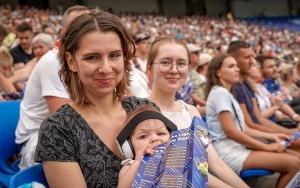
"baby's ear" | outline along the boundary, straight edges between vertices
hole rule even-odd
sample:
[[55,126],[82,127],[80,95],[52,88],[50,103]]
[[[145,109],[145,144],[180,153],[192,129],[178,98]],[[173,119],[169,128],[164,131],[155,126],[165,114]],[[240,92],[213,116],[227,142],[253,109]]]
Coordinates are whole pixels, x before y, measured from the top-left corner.
[[69,52],[66,52],[65,57],[67,61],[69,69],[73,72],[77,72],[77,69],[76,62],[73,57]]

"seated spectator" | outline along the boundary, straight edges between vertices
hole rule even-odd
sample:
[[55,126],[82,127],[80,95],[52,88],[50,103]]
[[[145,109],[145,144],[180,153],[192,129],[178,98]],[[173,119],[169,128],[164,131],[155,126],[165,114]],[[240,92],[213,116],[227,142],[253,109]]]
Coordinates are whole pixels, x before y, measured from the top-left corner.
[[0,49],[6,49],[6,48],[4,44],[5,37],[9,34],[8,33],[4,26],[1,24],[0,25]]
[[283,92],[292,97],[292,101],[291,101],[293,104],[293,100],[298,99],[300,96],[300,88],[296,85],[297,79],[297,73],[295,67],[291,64],[287,64],[281,67],[281,69],[280,74],[279,74],[281,82],[280,83],[280,88]]
[[[296,128],[297,124],[296,122],[300,122],[300,117],[296,118],[297,115],[291,107],[285,103],[284,102],[286,96],[283,94],[274,95],[270,94],[268,90],[261,84],[256,82],[261,78],[260,65],[256,62],[254,62],[251,67],[249,74],[245,77],[250,87],[250,89],[254,92],[256,100],[262,115],[263,116],[277,123],[286,127]],[[293,116],[296,121],[292,120]]]
[[21,81],[27,81],[31,73],[35,66],[38,62],[41,57],[54,47],[54,42],[53,38],[49,35],[44,33],[40,33],[33,38],[32,43],[32,47],[35,57],[31,60],[21,69],[15,71],[14,75],[10,78],[10,82],[13,83],[15,83]]
[[[171,121],[159,112],[156,108],[148,106],[141,106],[133,111],[127,115],[126,123],[124,129],[120,133],[117,138],[118,147],[125,158],[122,162],[123,167],[120,169],[119,175],[118,188],[131,188],[132,185],[137,173],[141,163],[144,159],[144,155],[149,154],[154,154],[154,148],[162,144],[166,143],[169,139],[172,131],[177,130],[177,126]],[[124,144],[125,142],[130,143],[130,148],[126,146],[129,144]],[[127,130],[133,130],[131,132]],[[128,155],[132,154],[132,156]]]
[[1,94],[0,96],[0,100],[10,100],[19,99],[23,97],[23,92],[19,93],[17,92],[22,91],[22,87],[18,84],[13,85],[9,83],[8,82],[7,80],[14,74],[13,69],[13,59],[9,52],[3,49],[1,49],[0,52],[0,90]]
[[[261,65],[261,71],[263,80],[262,83],[267,89],[270,93],[276,95],[282,93],[286,94],[287,98],[286,97],[285,103],[289,104],[297,114],[300,114],[300,104],[297,99],[293,101],[291,100],[293,100],[292,96],[289,95],[281,90],[279,83],[279,79],[278,78],[279,74],[278,69],[276,65],[275,58],[271,56],[262,55],[258,55],[256,59]],[[295,116],[295,118],[299,118],[297,117]]]
[[28,23],[26,22],[24,22],[17,26],[17,36],[19,40],[19,44],[15,47],[10,50],[10,52],[14,60],[14,69],[16,70],[24,67],[27,62],[34,58],[34,54],[31,47],[31,43],[34,36],[33,30],[32,26]]
[[[294,176],[300,167],[300,161],[298,153],[285,148],[280,142],[284,139],[289,139],[289,136],[282,134],[275,134],[262,132],[248,127],[247,126],[244,121],[243,111],[241,109],[238,102],[233,96],[232,91],[233,84],[239,81],[239,69],[234,58],[227,55],[220,55],[213,58],[209,65],[207,75],[207,83],[206,92],[208,95],[206,109],[206,115],[209,126],[209,135],[213,145],[220,156],[237,174],[240,174],[241,170],[256,168],[266,169],[280,173],[281,175],[278,180],[276,187],[280,188],[286,186]],[[252,137],[259,137],[273,141],[275,143],[267,144],[255,139]]]
[[[253,92],[251,88],[247,82],[245,82],[245,78],[250,72],[252,64],[256,61],[254,57],[255,55],[253,50],[250,45],[244,41],[233,41],[229,46],[228,50],[228,54],[234,57],[240,70],[240,78],[239,82],[234,84],[234,88],[236,95],[237,100],[239,103],[244,115],[246,124],[251,128],[266,132],[273,133],[279,133],[292,134],[298,129],[288,129],[277,124],[267,118],[263,117],[260,111],[256,100]],[[294,143],[300,144],[300,140]]]

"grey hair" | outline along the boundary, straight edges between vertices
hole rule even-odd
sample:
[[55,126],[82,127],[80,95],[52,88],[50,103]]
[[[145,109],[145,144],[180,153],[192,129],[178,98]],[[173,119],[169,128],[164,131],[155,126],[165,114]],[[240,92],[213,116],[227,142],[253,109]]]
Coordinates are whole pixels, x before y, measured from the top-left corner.
[[33,37],[32,44],[33,44],[38,41],[40,41],[47,45],[50,48],[48,49],[52,49],[54,46],[54,41],[53,37],[48,34],[42,33],[37,34],[34,38]]

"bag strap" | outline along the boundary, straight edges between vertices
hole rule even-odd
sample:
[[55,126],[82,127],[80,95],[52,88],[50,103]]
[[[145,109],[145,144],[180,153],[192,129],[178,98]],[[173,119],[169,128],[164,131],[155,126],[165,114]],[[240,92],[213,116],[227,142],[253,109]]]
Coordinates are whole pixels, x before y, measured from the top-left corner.
[[242,132],[243,131],[244,131],[241,125],[241,123],[239,119],[239,116],[238,116],[235,108],[233,103],[232,102],[232,107],[234,111],[236,117],[238,121],[239,126]]

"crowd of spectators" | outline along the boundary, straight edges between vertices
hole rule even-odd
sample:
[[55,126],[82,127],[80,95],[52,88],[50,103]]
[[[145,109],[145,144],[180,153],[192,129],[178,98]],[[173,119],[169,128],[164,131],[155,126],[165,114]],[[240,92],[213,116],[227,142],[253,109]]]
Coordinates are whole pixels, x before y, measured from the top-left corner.
[[[202,116],[207,116],[205,89],[207,70],[212,58],[219,54],[229,54],[236,59],[240,73],[250,92],[248,100],[242,101],[243,96],[238,96],[236,104],[238,112],[244,114],[245,118],[246,125],[254,129],[269,133],[292,134],[300,121],[299,111],[300,101],[299,75],[300,47],[300,35],[296,32],[288,30],[278,30],[248,23],[239,19],[217,18],[195,15],[190,16],[170,17],[160,14],[139,14],[127,13],[119,16],[121,21],[131,34],[136,46],[136,53],[130,62],[133,70],[131,74],[132,78],[130,95],[152,99],[160,107],[160,103],[154,100],[153,93],[163,91],[150,86],[159,81],[154,79],[148,64],[151,59],[149,53],[151,44],[159,38],[164,37],[174,37],[185,43],[189,53],[190,69],[187,79],[181,90],[175,91],[170,99],[173,100],[173,95],[196,108]],[[0,100],[22,99],[24,88],[31,85],[35,76],[30,77],[36,65],[40,62],[35,71],[42,67],[40,59],[43,54],[52,49],[51,45],[39,55],[35,37],[47,35],[43,38],[49,38],[46,42],[42,40],[44,47],[56,40],[54,50],[59,48],[59,40],[69,23],[60,10],[41,10],[27,6],[18,6],[14,8],[9,5],[0,6],[0,50],[8,53],[9,64],[0,62]],[[246,49],[253,53],[250,57],[244,57],[244,60],[238,59],[240,55],[236,56],[235,51],[230,54],[228,50],[233,41],[244,41],[237,51]],[[25,61],[18,61],[25,64],[17,70],[15,66],[17,57],[14,53],[17,48],[32,58]],[[173,69],[173,62],[162,62],[166,64],[160,63],[158,72],[163,72],[161,68],[166,68],[166,72]],[[255,125],[266,125],[276,127],[276,131],[263,128]],[[248,58],[249,63],[245,70],[240,69]],[[290,178],[296,170],[287,169]],[[177,72],[183,66],[181,61],[177,66]],[[297,151],[299,146],[298,142],[293,145]],[[4,59],[4,53],[0,53],[0,60]],[[277,127],[277,123],[287,128]],[[294,124],[288,127],[285,122]],[[299,156],[295,156],[298,165]],[[23,30],[25,24],[29,29]],[[249,74],[254,73],[261,71],[261,74]],[[25,49],[25,44],[31,47]],[[44,101],[45,106],[50,104]],[[165,86],[157,84],[160,88]],[[243,168],[239,166],[238,172]],[[286,184],[286,180],[280,184]],[[253,100],[256,95],[257,101]],[[239,102],[241,109],[237,106]],[[18,87],[22,83],[22,88]],[[37,126],[39,130],[40,122]],[[30,34],[26,35],[27,30]]]

